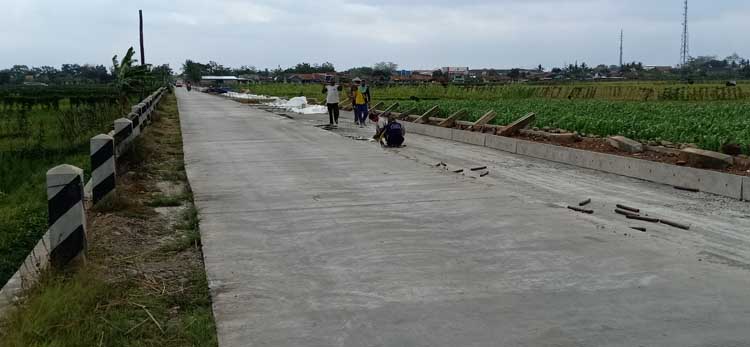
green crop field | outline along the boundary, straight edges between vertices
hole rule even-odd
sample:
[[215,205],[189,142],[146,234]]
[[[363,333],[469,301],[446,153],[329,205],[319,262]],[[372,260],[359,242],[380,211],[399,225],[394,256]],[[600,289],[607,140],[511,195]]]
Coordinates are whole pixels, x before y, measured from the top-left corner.
[[48,169],[60,164],[67,163],[89,170],[89,138],[96,134],[109,131],[113,120],[120,117],[121,113],[114,94],[108,88],[96,87],[79,87],[30,88],[0,89],[0,285],[5,283],[40,237],[46,231],[47,223],[45,174]]
[[[694,85],[658,83],[576,83],[574,84],[539,85],[463,86],[451,85],[444,87],[437,84],[414,86],[373,87],[374,97],[386,99],[401,99],[405,100],[415,97],[422,99],[483,100],[540,98],[549,99],[569,99],[635,101],[687,101],[750,100],[750,86],[742,84],[736,87],[729,87],[719,84],[698,84]],[[250,85],[246,87],[251,93],[285,97],[302,96],[318,99],[322,98],[321,85],[313,84],[275,84]]]
[[535,112],[537,116],[534,126],[542,127],[546,126],[602,136],[617,134],[640,140],[663,140],[679,143],[693,143],[705,149],[718,150],[723,143],[733,142],[743,144],[747,153],[750,141],[750,102],[661,102],[657,103],[590,100],[563,100],[523,99],[519,100],[484,101],[451,100],[425,101],[399,101],[401,112],[415,107],[420,113],[437,104],[443,117],[461,109],[469,110],[469,120],[475,120],[490,109],[498,113],[494,124],[507,124],[529,112]]
[[[693,143],[705,149],[718,150],[722,144],[730,142],[742,144],[746,154],[750,151],[750,86],[741,83],[738,87],[726,87],[717,83],[692,85],[669,83],[587,83],[541,86],[516,86],[474,87],[429,85],[419,86],[372,87],[373,102],[382,101],[386,103],[399,102],[401,112],[414,107],[421,113],[435,105],[440,106],[440,114],[445,116],[460,109],[467,109],[473,119],[490,110],[496,111],[499,116],[492,123],[507,124],[530,111],[538,115],[534,125],[540,127],[548,126],[602,136],[621,135],[644,141],[649,140],[662,140],[679,143]],[[247,86],[250,93],[287,97],[302,95],[322,101],[322,95],[320,85],[265,84]]]

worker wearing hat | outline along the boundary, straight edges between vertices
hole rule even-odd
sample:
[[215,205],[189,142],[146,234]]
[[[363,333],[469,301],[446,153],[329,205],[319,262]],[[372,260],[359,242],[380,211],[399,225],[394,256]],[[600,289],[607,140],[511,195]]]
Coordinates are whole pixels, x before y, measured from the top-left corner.
[[364,81],[359,78],[352,79],[353,84],[351,88],[349,96],[353,102],[353,105],[355,117],[355,123],[361,127],[365,126],[368,115],[368,106],[371,100],[369,88]]

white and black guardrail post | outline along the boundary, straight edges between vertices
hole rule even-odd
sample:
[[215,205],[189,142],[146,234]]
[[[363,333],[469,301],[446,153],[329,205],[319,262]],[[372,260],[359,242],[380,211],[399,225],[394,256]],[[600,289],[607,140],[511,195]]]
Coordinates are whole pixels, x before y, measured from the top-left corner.
[[92,196],[93,204],[96,204],[109,194],[114,191],[116,183],[115,168],[116,168],[114,144],[114,137],[103,134],[92,137],[90,143],[90,155],[92,175]]
[[142,133],[147,124],[147,108],[145,103],[141,102],[137,106],[139,109],[138,116],[139,114],[139,122],[140,130]]
[[50,261],[53,267],[61,268],[86,250],[86,221],[83,201],[84,197],[83,170],[74,166],[63,164],[50,169],[47,173],[48,219],[50,242]]
[[147,123],[151,125],[152,119],[152,115],[154,107],[154,99],[153,94],[148,97],[147,97],[145,101],[146,107],[146,115]]
[[121,155],[126,149],[129,143],[133,137],[133,122],[126,118],[121,118],[114,121],[114,137],[116,149],[116,155]]
[[133,131],[133,137],[135,138],[139,136],[141,131],[140,116],[140,109],[139,105],[135,105],[131,107],[131,113],[126,117],[132,121]]

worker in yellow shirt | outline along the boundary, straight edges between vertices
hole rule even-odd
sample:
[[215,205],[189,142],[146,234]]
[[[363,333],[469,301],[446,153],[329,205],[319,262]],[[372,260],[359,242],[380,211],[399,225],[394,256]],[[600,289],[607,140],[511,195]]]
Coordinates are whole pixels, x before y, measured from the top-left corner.
[[353,105],[355,117],[355,123],[360,127],[364,127],[368,116],[368,109],[371,98],[369,88],[366,84],[366,82],[358,78],[356,78],[351,81],[355,84],[351,87],[349,96],[353,101]]

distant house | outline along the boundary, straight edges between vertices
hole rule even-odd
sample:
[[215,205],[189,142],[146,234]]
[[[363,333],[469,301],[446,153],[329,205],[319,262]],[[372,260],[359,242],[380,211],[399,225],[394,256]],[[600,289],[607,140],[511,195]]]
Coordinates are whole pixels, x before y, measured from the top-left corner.
[[286,78],[287,82],[294,83],[324,83],[336,77],[334,74],[322,73],[310,73],[308,74],[293,74]]
[[413,83],[424,83],[431,82],[433,79],[431,75],[411,74],[412,75],[405,76],[397,75],[391,76],[391,81],[395,83],[400,83],[404,84]]
[[240,83],[244,83],[249,81],[248,79],[235,76],[201,76],[201,84],[208,85],[235,85]]
[[667,73],[672,72],[673,68],[672,66],[643,66],[643,69],[646,71],[655,71]]
[[432,77],[434,72],[438,70],[412,70],[411,73],[412,76],[417,75],[428,76]]
[[258,74],[247,74],[249,75],[244,75],[238,76],[243,79],[244,79],[249,82],[256,83],[260,82],[262,79],[262,77]]
[[468,67],[443,67],[440,69],[444,75],[453,78],[451,77],[458,76],[468,76],[470,71]]

